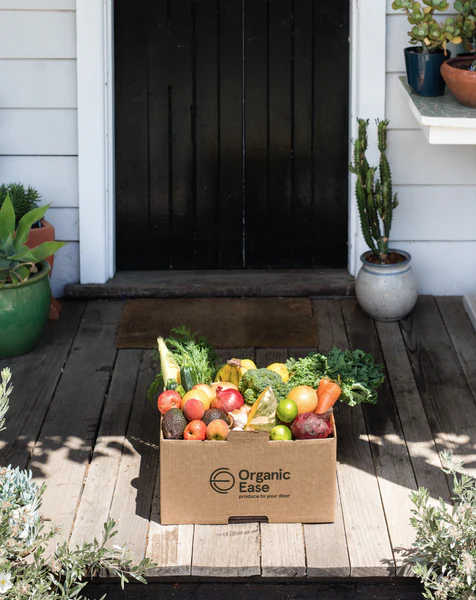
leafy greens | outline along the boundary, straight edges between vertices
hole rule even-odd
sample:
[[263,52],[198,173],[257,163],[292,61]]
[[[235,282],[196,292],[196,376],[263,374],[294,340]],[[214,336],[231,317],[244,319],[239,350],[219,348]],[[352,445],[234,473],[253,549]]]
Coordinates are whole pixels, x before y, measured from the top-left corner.
[[375,404],[377,400],[377,390],[384,381],[383,365],[375,363],[373,356],[360,350],[341,350],[336,347],[326,356],[321,354],[313,353],[304,358],[297,360],[291,359],[286,363],[291,376],[287,384],[293,387],[300,385],[309,385],[315,389],[323,377],[337,382],[341,386],[342,392],[339,400],[353,406],[365,402]]

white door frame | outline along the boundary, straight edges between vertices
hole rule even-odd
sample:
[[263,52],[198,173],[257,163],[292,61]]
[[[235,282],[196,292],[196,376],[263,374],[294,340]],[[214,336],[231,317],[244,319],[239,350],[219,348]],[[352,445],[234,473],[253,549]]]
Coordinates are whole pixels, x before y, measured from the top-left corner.
[[[77,54],[78,100],[80,260],[80,283],[104,283],[115,274],[115,192],[113,64],[114,60],[113,35],[113,0],[77,0]],[[385,0],[350,0],[351,19],[350,50],[350,140],[356,136],[356,116],[372,119],[383,118],[385,114],[386,4]],[[353,175],[349,180],[349,238],[348,267],[351,274],[355,276],[359,267],[359,256],[366,248],[360,230],[359,220],[353,191],[355,180]],[[371,148],[375,147],[375,127],[371,127]],[[369,158],[376,161],[375,151],[369,150]]]

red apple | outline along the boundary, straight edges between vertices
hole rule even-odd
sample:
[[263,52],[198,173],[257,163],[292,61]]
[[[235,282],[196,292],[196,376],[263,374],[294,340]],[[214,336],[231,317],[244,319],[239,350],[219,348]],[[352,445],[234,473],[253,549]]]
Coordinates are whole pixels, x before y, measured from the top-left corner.
[[184,434],[184,440],[188,440],[201,441],[206,439],[206,432],[207,428],[204,422],[200,420],[194,420],[189,423],[185,429]]
[[227,423],[220,419],[215,419],[209,423],[206,429],[206,436],[208,440],[226,440],[228,436],[229,431],[229,427]]
[[179,393],[174,390],[167,390],[162,393],[158,398],[158,409],[161,414],[165,414],[169,410],[172,408],[181,408],[182,399]]
[[201,401],[197,399],[192,398],[188,400],[183,408],[183,411],[188,421],[200,420],[204,417],[205,410],[204,406]]

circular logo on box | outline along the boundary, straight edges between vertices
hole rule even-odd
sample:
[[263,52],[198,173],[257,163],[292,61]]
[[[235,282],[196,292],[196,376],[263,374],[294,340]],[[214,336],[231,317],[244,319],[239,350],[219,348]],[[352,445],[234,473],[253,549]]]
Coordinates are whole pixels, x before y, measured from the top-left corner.
[[210,484],[213,490],[218,493],[222,494],[226,494],[234,487],[235,483],[235,479],[234,475],[230,472],[228,468],[219,468],[212,473],[210,477]]

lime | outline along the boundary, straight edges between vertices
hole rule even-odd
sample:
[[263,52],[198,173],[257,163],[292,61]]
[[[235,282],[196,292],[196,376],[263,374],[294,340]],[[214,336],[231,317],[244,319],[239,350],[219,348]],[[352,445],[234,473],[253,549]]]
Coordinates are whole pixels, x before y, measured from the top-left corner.
[[298,407],[295,401],[291,399],[284,399],[279,402],[277,409],[277,415],[280,420],[285,423],[291,423],[298,415]]
[[292,440],[292,434],[289,428],[284,425],[276,425],[271,431],[270,436],[272,440]]

